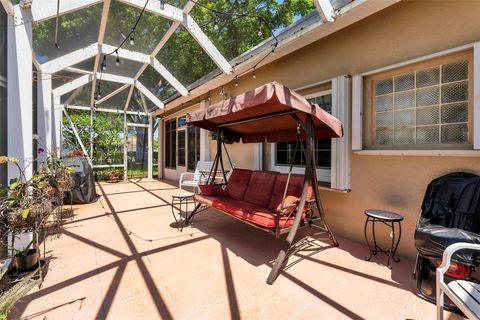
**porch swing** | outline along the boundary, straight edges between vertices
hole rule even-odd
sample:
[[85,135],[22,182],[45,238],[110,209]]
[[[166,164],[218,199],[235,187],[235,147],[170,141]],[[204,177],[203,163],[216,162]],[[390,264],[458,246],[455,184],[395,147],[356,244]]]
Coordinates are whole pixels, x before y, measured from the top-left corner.
[[[310,104],[305,98],[279,83],[272,82],[204,109],[187,114],[187,123],[213,132],[217,142],[216,154],[208,181],[200,187],[201,193],[194,196],[197,204],[185,221],[189,224],[202,206],[214,208],[252,226],[269,233],[278,238],[282,235],[288,233],[266,283],[272,284],[286,263],[294,246],[294,238],[299,228],[308,227],[315,228],[325,235],[338,247],[337,241],[326,221],[319,193],[316,171],[316,160],[314,148],[315,140],[342,137],[343,133],[341,122],[318,106]],[[222,146],[236,142],[248,143],[271,142],[284,142],[296,140],[296,146],[290,161],[290,166],[288,174],[269,171],[257,171],[235,168],[228,179],[223,161]],[[292,174],[294,157],[300,151],[305,158],[305,175]],[[217,185],[214,173],[218,172],[219,165],[223,182]],[[227,152],[228,159],[231,165],[230,157]]]

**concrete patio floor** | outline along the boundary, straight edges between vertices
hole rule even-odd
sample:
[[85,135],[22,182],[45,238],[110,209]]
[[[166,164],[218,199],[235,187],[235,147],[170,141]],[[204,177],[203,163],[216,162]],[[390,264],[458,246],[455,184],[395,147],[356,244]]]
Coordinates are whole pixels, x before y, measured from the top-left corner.
[[[62,234],[47,238],[49,267],[42,287],[33,289],[15,308],[10,316],[14,319],[206,319],[435,319],[435,306],[417,297],[412,276],[413,262],[403,259],[390,270],[385,266],[386,256],[377,257],[371,262],[363,261],[368,249],[361,244],[339,238],[340,247],[326,249],[311,256],[301,253],[305,258],[282,273],[272,287],[265,282],[282,242],[265,233],[212,210],[207,210],[195,218],[194,225],[180,232],[174,227],[169,201],[176,188],[164,181],[100,184],[97,191],[102,197],[97,203],[75,207],[73,220],[64,223]],[[449,315],[453,320],[461,317]]]

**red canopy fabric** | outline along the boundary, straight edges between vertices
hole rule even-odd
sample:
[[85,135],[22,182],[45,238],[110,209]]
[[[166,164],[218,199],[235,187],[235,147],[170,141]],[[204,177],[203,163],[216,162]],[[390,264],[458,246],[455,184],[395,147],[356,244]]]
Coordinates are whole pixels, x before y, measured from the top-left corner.
[[[313,105],[302,96],[283,85],[276,82],[272,82],[229,99],[212,105],[205,109],[192,112],[187,114],[187,123],[216,133],[220,128],[224,128],[224,135],[228,140],[237,142],[241,139],[243,143],[273,142],[293,141],[297,139],[297,121],[294,119],[295,115],[305,123],[307,114],[312,115],[315,129],[315,139],[324,139],[342,137],[343,133],[342,123],[319,106]],[[305,139],[305,132],[302,131],[303,139]]]

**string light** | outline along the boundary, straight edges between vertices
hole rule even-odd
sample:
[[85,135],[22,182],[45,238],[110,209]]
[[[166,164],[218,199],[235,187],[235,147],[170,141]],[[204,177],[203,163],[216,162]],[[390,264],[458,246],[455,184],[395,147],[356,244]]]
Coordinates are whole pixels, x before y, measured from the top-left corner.
[[238,87],[239,85],[238,80],[238,76],[235,76],[235,86]]
[[[123,46],[128,39],[131,46],[135,45],[134,37],[134,33],[142,17],[149,2],[149,0],[146,0],[144,5],[133,27],[130,32],[123,40],[117,48],[111,52],[106,54],[103,56],[103,60],[101,64],[101,71],[100,76],[98,80],[97,97],[101,97],[100,92],[101,83],[103,71],[106,71],[107,67],[106,58],[110,55],[116,54],[116,66],[120,66],[120,60],[118,54],[118,50],[123,47]],[[160,5],[164,7],[164,1],[160,0]]]
[[213,19],[213,24],[214,30],[218,31],[219,29],[218,20],[216,15],[214,12]]
[[103,60],[101,64],[101,69],[102,71],[106,71],[107,67],[106,58],[106,54],[103,58]]
[[256,65],[253,69],[253,76],[252,74],[253,79],[256,79]]
[[224,86],[221,87],[220,96],[222,96],[222,98],[225,94],[224,90]]

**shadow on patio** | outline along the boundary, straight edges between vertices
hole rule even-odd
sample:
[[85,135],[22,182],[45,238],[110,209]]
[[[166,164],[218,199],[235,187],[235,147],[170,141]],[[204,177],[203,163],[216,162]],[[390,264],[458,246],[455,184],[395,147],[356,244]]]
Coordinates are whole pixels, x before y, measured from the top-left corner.
[[182,233],[171,226],[173,219],[168,201],[177,189],[164,182],[156,181],[138,183],[98,184],[98,190],[102,197],[100,203],[77,207],[75,219],[64,224],[61,237],[50,240],[46,243],[56,257],[50,264],[50,271],[42,288],[33,290],[16,307],[12,317],[29,319],[46,317],[50,319],[78,318],[83,319],[123,319],[180,318],[231,319],[250,318],[272,319],[343,318],[366,319],[375,318],[418,319],[434,318],[434,306],[416,297],[414,293],[414,283],[411,277],[412,262],[403,260],[391,270],[382,265],[384,257],[377,257],[377,263],[362,260],[368,249],[362,245],[340,238],[340,248],[331,248],[312,255],[310,251],[300,252],[290,260],[295,263],[282,273],[272,287],[264,283],[281,245],[281,240],[276,240],[269,235],[212,210],[207,210],[196,217],[192,227],[185,228]]

